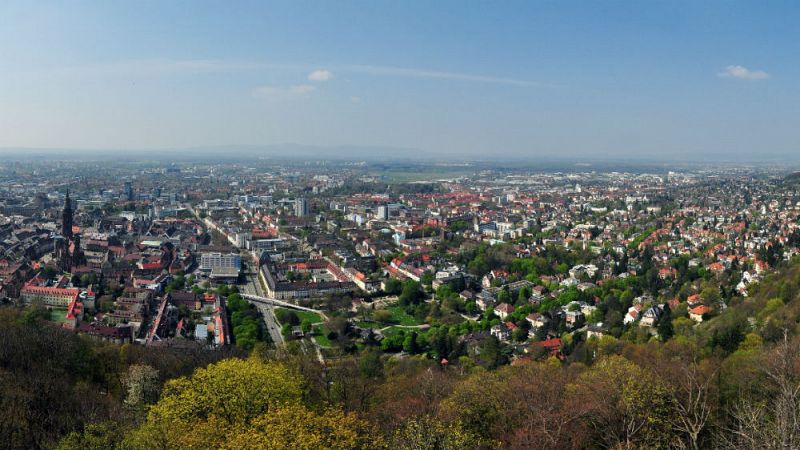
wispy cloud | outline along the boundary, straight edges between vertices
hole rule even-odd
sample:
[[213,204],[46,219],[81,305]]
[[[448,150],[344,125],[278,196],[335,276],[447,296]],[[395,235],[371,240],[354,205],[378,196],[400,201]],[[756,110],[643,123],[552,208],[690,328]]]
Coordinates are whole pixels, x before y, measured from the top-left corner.
[[478,75],[472,74],[412,68],[406,68],[387,66],[359,65],[348,65],[340,67],[343,70],[353,72],[373,75],[409,78],[422,78],[474,82],[511,85],[527,87],[538,86],[542,87],[548,85],[533,81],[502,77]]
[[761,80],[769,78],[770,76],[767,72],[760,70],[752,70],[740,65],[728,65],[722,72],[718,73],[719,77],[743,79],[746,80]]
[[302,85],[293,85],[288,87],[268,86],[260,86],[254,89],[253,94],[258,97],[294,96],[305,96],[316,90],[316,86],[304,84]]
[[316,81],[318,82],[327,81],[333,78],[333,74],[329,70],[321,69],[317,69],[310,73],[307,78],[311,81]]
[[[527,87],[552,87],[557,85],[529,80],[507,77],[435,70],[429,69],[374,65],[354,65],[350,64],[330,65],[325,69],[306,64],[289,63],[285,64],[243,60],[193,59],[170,59],[159,58],[155,59],[109,61],[73,66],[51,67],[0,74],[7,76],[54,78],[76,80],[84,80],[89,78],[120,79],[158,78],[166,76],[187,76],[214,73],[256,73],[274,71],[308,71],[307,80],[314,82],[323,82],[332,79],[337,71],[376,76],[421,79],[445,80]],[[764,77],[765,73],[757,71],[750,74],[754,78]],[[730,66],[735,73],[740,71],[741,66]]]

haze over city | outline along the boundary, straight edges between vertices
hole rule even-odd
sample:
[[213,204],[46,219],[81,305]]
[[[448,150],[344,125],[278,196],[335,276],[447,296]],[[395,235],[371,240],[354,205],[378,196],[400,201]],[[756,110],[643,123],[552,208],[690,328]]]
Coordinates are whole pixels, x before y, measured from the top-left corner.
[[798,4],[791,2],[484,2],[234,2],[185,1],[97,2],[45,2],[5,1],[0,6],[0,152],[20,156],[37,149],[87,150],[107,156],[159,150],[160,156],[197,153],[286,155],[301,147],[321,157],[351,155],[355,157],[402,158],[410,156],[515,159],[566,158],[684,161],[796,161],[800,142],[796,126],[800,97]]

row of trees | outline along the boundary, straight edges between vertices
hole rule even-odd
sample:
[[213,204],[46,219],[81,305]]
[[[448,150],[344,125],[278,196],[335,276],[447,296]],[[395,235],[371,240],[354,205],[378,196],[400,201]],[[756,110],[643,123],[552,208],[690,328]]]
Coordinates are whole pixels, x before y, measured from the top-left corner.
[[250,350],[259,342],[269,341],[269,335],[264,329],[263,321],[260,312],[250,303],[243,298],[237,293],[227,296],[227,305],[230,315],[231,325],[236,345],[245,350]]

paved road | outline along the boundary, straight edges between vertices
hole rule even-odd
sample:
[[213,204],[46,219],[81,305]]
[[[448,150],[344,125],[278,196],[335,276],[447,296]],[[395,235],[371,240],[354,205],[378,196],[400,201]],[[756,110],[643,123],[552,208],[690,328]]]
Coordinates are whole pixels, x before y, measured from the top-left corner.
[[278,346],[284,345],[284,342],[280,327],[279,327],[273,311],[273,307],[262,303],[254,303],[261,313],[272,341]]
[[[281,330],[273,311],[274,307],[268,304],[257,302],[250,302],[256,306],[261,313],[267,329],[273,342],[278,346],[284,345],[284,342]],[[257,278],[254,274],[248,272],[247,279],[247,283],[241,287],[242,293],[248,295],[263,296],[262,290]]]

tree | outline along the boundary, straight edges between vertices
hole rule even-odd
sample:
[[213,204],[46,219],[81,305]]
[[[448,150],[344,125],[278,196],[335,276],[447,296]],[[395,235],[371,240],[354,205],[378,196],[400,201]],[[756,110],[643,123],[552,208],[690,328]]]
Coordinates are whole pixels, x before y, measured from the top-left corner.
[[158,370],[149,365],[135,364],[129,367],[127,373],[122,381],[127,393],[125,400],[126,404],[132,407],[138,407],[147,404],[152,404],[157,400],[160,388],[158,374]]
[[385,281],[385,292],[390,295],[401,294],[403,287],[403,282],[398,279],[394,278],[390,278]]
[[670,392],[674,412],[671,416],[671,421],[675,430],[683,433],[688,443],[687,447],[697,450],[701,447],[703,433],[707,431],[708,425],[714,412],[714,405],[712,401],[714,390],[714,381],[717,368],[715,364],[700,364],[693,362],[689,364],[679,364],[677,367],[678,375],[672,379],[676,380]]
[[674,331],[672,321],[671,311],[669,305],[665,303],[663,313],[659,321],[657,328],[658,334],[662,341],[667,341],[674,335]]
[[498,443],[492,442],[466,430],[457,423],[445,423],[429,416],[410,419],[406,422],[392,434],[389,444],[389,448],[423,450],[453,450],[487,448],[498,448]]
[[354,413],[347,413],[331,408],[325,409],[320,415],[300,405],[289,405],[280,407],[253,420],[249,426],[236,427],[230,439],[220,443],[220,448],[233,450],[244,449],[256,449],[279,450],[287,449],[308,450],[324,449],[339,450],[352,450],[381,448],[382,440],[368,421],[361,419]]
[[226,449],[249,448],[280,449],[288,448],[311,449],[321,448],[342,449],[363,449],[380,447],[383,442],[368,423],[352,415],[328,407],[319,414],[307,408],[301,401],[304,381],[300,374],[283,363],[263,361],[255,357],[246,360],[228,359],[198,370],[190,377],[182,377],[168,382],[161,400],[152,407],[144,424],[125,439],[124,447],[133,449],[170,448],[221,448]]
[[411,333],[407,334],[404,340],[403,345],[403,350],[410,354],[415,354],[419,352],[419,348],[417,344],[417,334],[414,330]]
[[384,309],[373,312],[372,317],[373,320],[380,323],[387,323],[391,320],[392,316],[391,311]]
[[517,304],[523,304],[527,303],[528,299],[531,295],[531,291],[529,287],[525,286],[519,291],[518,296]]
[[429,271],[425,271],[421,276],[420,279],[420,283],[430,289],[432,285],[432,283],[434,279],[434,274]]
[[103,422],[88,424],[85,428],[82,433],[76,432],[69,433],[58,445],[58,450],[105,450],[117,448],[123,440],[126,430],[121,424],[114,421],[107,421]]
[[670,431],[668,387],[664,381],[654,373],[620,356],[610,356],[601,360],[588,371],[580,375],[575,383],[567,387],[568,395],[579,410],[584,422],[590,431],[590,440],[603,447],[610,448],[666,447],[674,438]]
[[742,396],[732,410],[732,423],[718,436],[728,448],[745,449],[782,449],[797,448],[800,444],[800,369],[800,346],[795,342],[790,341],[786,331],[783,338],[761,361],[761,371],[765,376],[766,394],[752,399]]
[[512,300],[508,291],[504,289],[501,289],[497,294],[497,299],[498,303],[508,303]]
[[[156,446],[189,448],[194,447],[218,447],[229,440],[229,435],[241,427],[249,427],[255,419],[285,405],[300,404],[302,379],[284,364],[274,362],[266,363],[254,358],[245,360],[228,359],[198,370],[190,377],[181,377],[167,382],[160,400],[150,410],[144,425],[129,437],[129,442],[135,449],[151,445]],[[178,434],[173,430],[184,430]]]
[[401,305],[405,306],[418,304],[425,298],[425,294],[419,283],[412,280],[408,280],[403,285],[402,292],[399,297],[399,301]]

